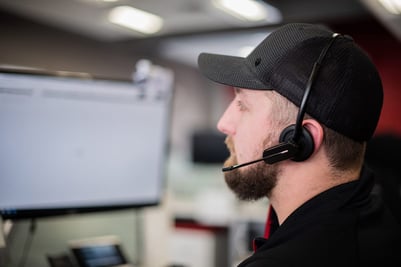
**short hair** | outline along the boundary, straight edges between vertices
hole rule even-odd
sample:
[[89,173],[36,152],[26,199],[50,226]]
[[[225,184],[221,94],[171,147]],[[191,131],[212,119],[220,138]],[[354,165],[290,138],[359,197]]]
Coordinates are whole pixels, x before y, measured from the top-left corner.
[[[355,141],[321,124],[324,132],[323,145],[331,167],[336,171],[344,171],[361,168],[363,162],[366,146],[366,142],[361,142]],[[283,129],[287,126],[296,122],[299,108],[289,100],[274,91],[267,91],[267,94],[272,96],[273,103],[275,103],[273,109],[277,117],[278,127],[282,127]],[[307,114],[305,114],[304,119],[315,119]]]
[[355,141],[323,125],[322,125],[324,132],[324,137],[323,142],[325,150],[331,166],[337,170],[343,170],[356,169],[361,167],[363,163],[366,147],[366,142],[361,142]]

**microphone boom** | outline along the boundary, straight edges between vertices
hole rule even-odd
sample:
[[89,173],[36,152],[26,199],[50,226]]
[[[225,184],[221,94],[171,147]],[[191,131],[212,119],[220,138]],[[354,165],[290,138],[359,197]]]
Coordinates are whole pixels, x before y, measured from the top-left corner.
[[230,166],[222,168],[223,173],[224,172],[229,171],[242,167],[262,161],[265,161],[266,164],[273,164],[280,161],[291,158],[297,153],[298,149],[297,145],[291,142],[286,142],[267,149],[263,152],[263,157],[259,159],[244,163]]

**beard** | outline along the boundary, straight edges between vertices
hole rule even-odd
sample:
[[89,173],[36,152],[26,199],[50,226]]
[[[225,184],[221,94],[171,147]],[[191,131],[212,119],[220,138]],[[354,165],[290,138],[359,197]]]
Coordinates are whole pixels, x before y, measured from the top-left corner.
[[[259,162],[250,166],[246,169],[235,169],[225,173],[224,175],[225,181],[228,186],[236,195],[240,200],[251,201],[255,201],[265,197],[269,197],[273,189],[277,183],[277,178],[279,171],[279,164],[268,165],[263,162]],[[238,164],[233,143],[231,138],[227,137],[225,142],[230,152],[230,156],[223,165],[225,166],[229,166]],[[268,148],[269,140],[273,140],[270,135],[265,141],[263,145]]]

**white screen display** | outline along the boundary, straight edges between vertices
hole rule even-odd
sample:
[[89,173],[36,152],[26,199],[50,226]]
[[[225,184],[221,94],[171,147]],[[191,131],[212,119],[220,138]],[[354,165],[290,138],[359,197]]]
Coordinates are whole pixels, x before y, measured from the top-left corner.
[[138,87],[130,82],[106,80],[94,80],[54,76],[0,73],[0,209],[3,215],[18,214],[18,210],[64,209],[85,207],[140,206],[158,203],[162,194],[170,111],[171,93],[171,86],[162,85],[158,86]]

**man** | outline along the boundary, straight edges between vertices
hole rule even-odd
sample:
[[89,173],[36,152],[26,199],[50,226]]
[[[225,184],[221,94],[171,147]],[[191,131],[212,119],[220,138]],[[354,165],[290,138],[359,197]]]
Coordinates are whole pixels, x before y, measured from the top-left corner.
[[373,192],[374,178],[363,162],[366,143],[373,135],[380,115],[383,99],[382,85],[378,72],[369,58],[353,41],[351,37],[336,34],[322,27],[308,24],[288,24],[277,29],[258,45],[247,58],[202,53],[198,60],[199,67],[205,76],[213,81],[234,87],[235,97],[218,123],[218,129],[227,135],[226,142],[231,154],[225,165],[225,181],[241,200],[256,200],[267,196],[271,205],[271,229],[269,237],[255,239],[255,253],[239,265],[251,267],[298,266],[401,266],[401,231],[393,216]]

